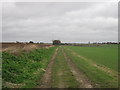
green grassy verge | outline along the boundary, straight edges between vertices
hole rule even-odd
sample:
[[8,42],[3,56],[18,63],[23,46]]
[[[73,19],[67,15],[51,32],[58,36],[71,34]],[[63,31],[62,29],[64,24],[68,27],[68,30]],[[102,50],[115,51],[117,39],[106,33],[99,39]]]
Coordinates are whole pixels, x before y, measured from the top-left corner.
[[86,47],[72,46],[70,46],[66,47],[76,52],[82,56],[83,56],[94,61],[95,62],[99,65],[100,65],[100,64],[105,66],[116,71],[118,71],[118,47],[117,46],[115,47],[116,46],[112,47],[107,47],[109,46],[103,47]]
[[31,88],[37,86],[39,84],[39,80],[40,80],[44,72],[42,69],[43,68],[44,70],[47,66],[54,52],[56,47],[52,47],[48,49],[44,48],[37,49],[33,51],[29,52],[25,53],[27,52],[20,52],[22,53],[18,56],[15,56],[15,55],[5,52],[2,53],[2,72],[3,88],[15,87],[13,86],[18,87]]
[[[80,70],[81,71],[90,79],[95,86],[95,87],[108,88],[114,88],[118,87],[118,78],[117,77],[113,77],[107,74],[106,72],[102,71],[99,69],[93,66],[88,62],[82,59],[81,58],[74,55],[69,51],[66,49],[65,50],[65,51],[67,54],[76,65]],[[68,47],[70,48],[74,48],[76,51],[77,53],[77,48],[79,50],[79,48],[77,47]],[[82,53],[82,50],[79,51],[80,52],[81,51]],[[66,46],[65,48],[67,48]]]
[[56,56],[54,65],[52,71],[52,87],[55,88],[77,88],[78,87],[78,83],[70,70],[68,64],[67,66],[67,61],[66,63],[65,58],[61,50],[61,48],[59,48],[58,53],[58,55]]

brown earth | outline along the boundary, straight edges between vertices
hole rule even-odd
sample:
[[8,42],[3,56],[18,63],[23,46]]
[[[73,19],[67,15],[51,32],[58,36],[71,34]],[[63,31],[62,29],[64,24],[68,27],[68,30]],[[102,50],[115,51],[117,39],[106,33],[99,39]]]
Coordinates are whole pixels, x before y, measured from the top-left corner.
[[20,88],[25,85],[24,83],[20,84],[17,84],[9,82],[4,82],[4,85],[10,88]]

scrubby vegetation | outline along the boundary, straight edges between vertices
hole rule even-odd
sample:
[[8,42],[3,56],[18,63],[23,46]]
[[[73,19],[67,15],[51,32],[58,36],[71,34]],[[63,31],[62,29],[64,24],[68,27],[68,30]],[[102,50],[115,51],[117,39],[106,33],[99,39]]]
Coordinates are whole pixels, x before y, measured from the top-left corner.
[[2,70],[3,86],[4,88],[9,87],[7,88],[16,87],[25,87],[29,88],[37,86],[39,84],[41,84],[39,82],[44,72],[44,70],[47,66],[54,52],[56,47],[52,47],[48,48],[42,48],[34,50],[30,52],[23,52],[23,50],[19,56],[16,56],[7,52],[3,52],[2,55]]

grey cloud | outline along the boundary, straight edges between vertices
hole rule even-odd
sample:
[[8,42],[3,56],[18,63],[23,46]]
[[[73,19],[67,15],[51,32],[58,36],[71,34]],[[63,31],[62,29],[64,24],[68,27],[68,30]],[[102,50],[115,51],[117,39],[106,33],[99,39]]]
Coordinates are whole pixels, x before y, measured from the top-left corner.
[[64,42],[85,42],[92,41],[90,42],[97,41],[117,41],[117,32],[118,34],[117,27],[117,12],[117,3],[81,3],[62,3],[51,3],[41,3],[32,3],[18,2],[16,3],[4,3],[3,8],[3,41],[19,41],[17,40],[27,41],[31,40],[38,41],[51,42],[52,39],[59,39],[63,41]]

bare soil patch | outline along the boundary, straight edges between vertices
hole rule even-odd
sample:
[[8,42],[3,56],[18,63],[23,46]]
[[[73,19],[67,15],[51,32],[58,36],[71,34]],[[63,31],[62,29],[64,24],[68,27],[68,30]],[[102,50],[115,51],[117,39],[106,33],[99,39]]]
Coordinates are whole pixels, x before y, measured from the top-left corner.
[[13,83],[9,82],[5,82],[5,84],[4,82],[5,86],[12,88],[20,88],[25,85],[24,83],[18,84]]

